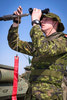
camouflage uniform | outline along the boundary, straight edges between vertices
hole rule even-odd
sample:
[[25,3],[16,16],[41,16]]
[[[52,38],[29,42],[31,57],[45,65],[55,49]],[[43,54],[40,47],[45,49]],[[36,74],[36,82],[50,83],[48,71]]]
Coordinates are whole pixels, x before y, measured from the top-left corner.
[[64,34],[65,33],[59,32],[57,32],[47,37],[44,37],[43,32],[41,30],[39,25],[35,25],[37,26],[32,27],[30,34],[31,38],[32,38],[32,42],[21,41],[18,36],[18,28],[16,27],[12,27],[12,25],[9,31],[8,38],[9,45],[12,49],[17,50],[17,38],[18,40],[18,50],[19,52],[27,54],[33,56],[31,68],[30,82],[30,86],[27,92],[27,94],[25,100],[63,100],[62,95],[62,91],[61,84],[64,74],[65,69],[66,71],[67,61],[67,39]]

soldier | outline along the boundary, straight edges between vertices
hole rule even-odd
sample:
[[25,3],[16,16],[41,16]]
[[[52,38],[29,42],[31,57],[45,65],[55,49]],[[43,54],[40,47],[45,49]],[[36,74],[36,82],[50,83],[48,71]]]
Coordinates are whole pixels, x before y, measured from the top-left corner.
[[[30,32],[30,35],[32,39],[32,42],[28,42],[22,41],[19,39],[18,32],[18,26],[19,20],[17,19],[15,19],[13,25],[10,27],[8,37],[8,41],[9,45],[13,50],[17,50],[17,39],[18,41],[18,52],[24,53],[29,55],[33,56],[31,68],[31,73],[29,81],[30,81],[30,85],[26,95],[25,100],[63,100],[63,88],[61,86],[64,75],[65,70],[66,72],[67,60],[67,39],[62,31],[64,31],[64,26],[62,22],[61,24],[61,19],[56,14],[52,13],[42,14],[41,10],[39,9],[34,8],[31,16],[32,22],[32,26],[33,26]],[[22,14],[22,8],[20,7],[13,13],[17,15]],[[41,25],[41,29],[40,27]]]

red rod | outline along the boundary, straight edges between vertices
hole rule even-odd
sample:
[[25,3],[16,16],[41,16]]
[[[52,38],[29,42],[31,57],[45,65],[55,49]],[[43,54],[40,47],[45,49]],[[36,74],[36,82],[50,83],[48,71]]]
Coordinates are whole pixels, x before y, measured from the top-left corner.
[[18,80],[18,73],[19,61],[19,57],[17,56],[15,56],[14,61],[14,74],[13,85],[12,98],[12,100],[17,100],[17,92]]

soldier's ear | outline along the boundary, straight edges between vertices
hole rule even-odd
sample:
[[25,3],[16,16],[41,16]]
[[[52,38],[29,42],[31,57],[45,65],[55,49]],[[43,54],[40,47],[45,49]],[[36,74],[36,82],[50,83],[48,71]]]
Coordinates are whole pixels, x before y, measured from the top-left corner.
[[55,25],[57,25],[58,27],[59,22],[58,21],[54,21]]
[[54,21],[54,23],[53,27],[57,30],[59,22],[58,21]]
[[57,20],[57,27],[59,23]]
[[57,20],[56,23],[57,28],[55,29],[58,29],[59,22]]

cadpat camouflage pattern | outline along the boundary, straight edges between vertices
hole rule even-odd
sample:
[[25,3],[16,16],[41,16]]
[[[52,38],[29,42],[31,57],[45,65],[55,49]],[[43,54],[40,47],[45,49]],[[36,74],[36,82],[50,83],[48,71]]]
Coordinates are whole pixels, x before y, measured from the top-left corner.
[[[57,32],[52,35],[48,37],[44,37],[43,32],[41,30],[39,25],[34,26],[31,30],[30,35],[32,39],[32,42],[25,42],[20,40],[18,36],[18,28],[11,27],[9,31],[8,37],[9,45],[12,49],[17,50],[17,38],[18,40],[18,48],[19,48],[18,50],[19,52],[27,54],[33,56],[31,68],[31,72],[30,81],[31,85],[29,86],[31,86],[28,91],[27,93],[26,100],[34,100],[32,99],[36,100],[36,97],[39,100],[63,100],[62,97],[62,90],[61,86],[62,80],[64,76],[65,70],[66,72],[67,60],[67,39],[64,34],[65,33],[59,32]],[[32,94],[32,98],[31,96]]]

